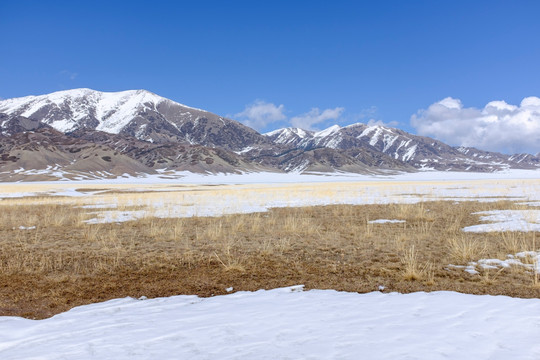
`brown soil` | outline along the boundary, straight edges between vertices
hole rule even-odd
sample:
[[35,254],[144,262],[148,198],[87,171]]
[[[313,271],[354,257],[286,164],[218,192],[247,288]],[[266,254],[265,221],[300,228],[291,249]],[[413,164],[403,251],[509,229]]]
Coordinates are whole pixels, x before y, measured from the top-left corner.
[[[152,218],[118,224],[90,225],[84,223],[88,210],[61,205],[2,206],[0,218],[0,315],[13,315],[31,318],[45,318],[77,306],[120,297],[156,297],[183,294],[206,296],[225,294],[228,286],[237,291],[305,284],[307,288],[331,289],[359,292],[377,291],[383,285],[385,292],[396,291],[402,292],[448,290],[477,294],[505,295],[528,298],[540,296],[540,287],[535,284],[534,277],[521,267],[500,270],[487,270],[473,276],[460,269],[448,268],[448,264],[467,264],[467,255],[473,260],[484,258],[503,258],[512,251],[538,249],[535,233],[501,233],[479,234],[463,233],[460,228],[479,223],[478,216],[472,213],[484,210],[526,208],[507,201],[488,203],[465,202],[458,203],[438,201],[412,205],[376,205],[354,206],[347,205],[275,209],[267,213],[225,216],[217,218],[160,219]],[[458,238],[476,244],[467,254],[460,253],[452,239]],[[368,219],[406,219],[406,224],[368,224]],[[19,230],[21,226],[37,226],[36,230]]]

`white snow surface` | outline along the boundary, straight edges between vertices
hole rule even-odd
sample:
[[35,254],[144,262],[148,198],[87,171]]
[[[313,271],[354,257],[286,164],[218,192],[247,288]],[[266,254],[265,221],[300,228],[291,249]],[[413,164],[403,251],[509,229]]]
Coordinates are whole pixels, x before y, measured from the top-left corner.
[[19,230],[32,230],[36,229],[36,226],[19,226]]
[[[478,266],[484,269],[493,269],[508,268],[512,266],[519,266],[524,267],[533,271],[537,274],[540,273],[540,252],[532,251],[523,251],[525,252],[520,252],[514,255],[507,255],[507,258],[503,260],[499,259],[481,259],[476,262],[469,263],[469,266]],[[529,258],[530,263],[524,262],[525,258]]]
[[373,224],[377,224],[394,223],[404,223],[405,221],[406,220],[388,219],[376,219],[378,220],[374,220],[368,221],[368,223]]
[[[385,176],[372,176],[346,173],[320,174],[300,174],[260,173],[205,175],[185,172],[165,173],[142,177],[123,176],[116,179],[83,180],[79,181],[67,180],[54,182],[14,183],[0,183],[0,199],[28,196],[54,195],[87,199],[87,203],[78,205],[94,205],[99,206],[116,202],[115,198],[101,200],[99,192],[91,194],[77,191],[79,187],[93,186],[122,185],[124,190],[158,192],[168,189],[177,189],[170,195],[153,197],[147,200],[133,195],[133,201],[124,205],[133,206],[142,206],[148,210],[120,212],[116,209],[101,209],[90,222],[94,223],[127,221],[146,216],[148,212],[157,217],[215,216],[234,213],[264,212],[273,207],[301,206],[339,204],[369,204],[414,203],[433,200],[476,201],[496,201],[502,198],[522,202],[536,203],[540,200],[540,171],[514,170],[487,174],[471,173],[436,172],[389,174]],[[191,184],[195,186],[222,185],[229,190],[216,196],[211,187],[205,188],[209,191],[189,191]],[[30,185],[47,185],[38,192]]]
[[303,359],[530,359],[540,359],[540,299],[519,299],[502,296],[478,296],[449,292],[418,293],[406,294],[373,292],[365,294],[320,290],[303,291],[301,286],[264,291],[242,292],[208,298],[185,296],[141,300],[126,298],[78,307],[48,319],[36,321],[13,317],[0,317],[0,357],[5,360],[16,359]]
[[[272,185],[251,183],[253,185],[240,191],[230,192],[218,196],[208,196],[195,192],[184,192],[181,204],[175,196],[163,197],[153,204],[136,202],[129,205],[150,206],[152,215],[159,217],[219,216],[224,214],[262,212],[274,207],[311,206],[334,204],[349,204],[356,205],[369,204],[414,203],[430,200],[485,201],[497,201],[501,195],[510,200],[531,200],[540,198],[540,184],[521,186],[509,188],[507,183],[501,183],[484,181],[474,182],[441,182],[435,184],[429,181],[425,183],[413,181],[411,183],[401,182],[384,186],[384,180],[380,178],[380,182],[373,178],[355,183],[355,177],[348,178],[345,174],[342,179],[338,176],[323,177],[287,174],[284,178],[275,177],[280,180],[291,179],[313,181],[314,185],[295,190],[294,186],[277,181]],[[116,210],[95,212],[96,217],[87,221],[91,223],[102,223],[126,221],[137,219],[147,216],[147,211],[133,211],[120,213]],[[331,185],[317,184],[317,182],[331,182],[337,179],[337,184]],[[347,182],[340,186],[339,181]],[[240,178],[233,175],[231,179]],[[65,191],[62,195],[69,195]],[[266,178],[267,182],[272,178]]]
[[[110,177],[98,179],[71,180],[62,176],[61,181],[76,183],[133,184],[177,183],[207,185],[224,184],[264,184],[346,182],[385,182],[400,181],[415,182],[438,181],[467,181],[540,179],[540,170],[526,170],[509,169],[491,173],[440,171],[405,172],[390,172],[378,175],[368,175],[344,172],[324,173],[317,173],[313,172],[305,173],[252,172],[246,172],[238,174],[226,173],[208,174],[194,173],[186,171],[172,171],[158,170],[158,174],[140,174],[140,176],[133,176],[126,174],[119,176],[115,179]],[[21,168],[18,172],[25,173],[29,171]],[[52,182],[29,182],[35,184],[50,183]],[[46,171],[35,170],[42,174]],[[9,184],[8,181],[1,184]]]
[[507,269],[513,266],[518,267],[522,267],[528,270],[532,274],[540,275],[540,252],[536,251],[524,251],[516,254],[510,254],[506,256],[506,259],[481,259],[477,261],[472,261],[466,265],[455,265],[451,264],[446,267],[451,268],[456,268],[461,269],[473,275],[480,274],[478,270],[480,269],[485,270],[494,270],[499,271],[503,269]]
[[494,210],[476,213],[482,215],[479,220],[484,221],[488,221],[491,223],[470,226],[463,229],[466,232],[482,232],[505,231],[540,231],[540,210]]

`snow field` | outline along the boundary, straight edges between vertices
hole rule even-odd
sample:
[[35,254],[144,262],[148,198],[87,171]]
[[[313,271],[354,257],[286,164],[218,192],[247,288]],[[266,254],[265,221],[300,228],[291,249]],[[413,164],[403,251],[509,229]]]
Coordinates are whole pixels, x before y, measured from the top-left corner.
[[479,220],[490,223],[486,224],[481,224],[467,227],[463,229],[463,231],[470,232],[480,232],[503,231],[540,231],[540,210],[497,210],[477,213],[483,215]]
[[[156,183],[133,183],[120,181],[114,182],[99,181],[88,182],[0,184],[0,198],[12,198],[45,195],[66,196],[80,200],[68,199],[56,200],[80,206],[108,207],[116,203],[117,209],[100,209],[89,223],[122,222],[147,216],[166,217],[219,216],[224,214],[262,212],[273,207],[287,207],[334,204],[369,204],[414,203],[431,200],[478,201],[495,201],[503,199],[534,203],[540,201],[540,180],[534,178],[539,172],[530,171],[525,173],[514,172],[515,179],[507,179],[505,174],[486,174],[424,173],[406,174],[390,177],[371,177],[349,174],[342,174],[333,176],[290,175],[289,179],[278,174],[246,174],[244,179],[239,175],[206,176],[191,174],[180,180],[166,180]],[[94,192],[80,192],[80,188],[96,188]],[[104,193],[107,189],[116,191],[115,195]],[[439,179],[446,174],[451,180],[443,181]],[[479,180],[479,175],[486,176],[486,180]],[[143,208],[128,209],[135,206]],[[304,180],[308,182],[295,183]],[[511,222],[515,227],[516,221]]]
[[124,359],[247,359],[405,359],[540,359],[540,299],[525,300],[501,296],[477,296],[450,292],[416,293],[404,295],[395,293],[384,294],[377,292],[362,294],[320,290],[302,291],[300,286],[266,291],[244,292],[202,299],[195,296],[179,296],[146,300],[127,298],[79,307],[48,319],[39,321],[5,317],[0,319],[0,356],[4,359],[101,359],[105,358]]

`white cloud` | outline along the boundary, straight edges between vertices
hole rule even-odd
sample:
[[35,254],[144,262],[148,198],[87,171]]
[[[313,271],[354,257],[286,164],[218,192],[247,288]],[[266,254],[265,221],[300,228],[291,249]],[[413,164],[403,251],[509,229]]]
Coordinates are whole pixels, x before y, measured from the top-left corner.
[[352,116],[356,121],[368,119],[371,119],[375,117],[379,109],[375,106],[371,106],[368,108],[362,109],[360,112],[353,115]]
[[340,117],[344,110],[345,109],[341,107],[337,107],[333,109],[326,109],[321,112],[318,108],[313,108],[308,112],[290,119],[290,122],[292,126],[300,128],[307,130],[313,130],[315,125],[323,122],[329,120],[336,120]]
[[460,100],[449,97],[431,105],[426,109],[419,110],[416,114],[411,116],[411,125],[416,129],[418,134],[433,137],[452,145],[467,146],[475,147],[484,150],[512,153],[525,152],[535,154],[540,151],[540,97],[530,97],[524,98],[519,106],[509,104],[504,101],[491,101],[482,109],[464,107]]
[[[307,130],[313,130],[315,125],[328,120],[335,120],[336,122],[343,112],[345,108],[339,107],[332,109],[321,110],[318,108],[312,108],[309,112],[293,117],[289,119],[285,114],[285,108],[282,104],[278,106],[261,100],[256,100],[254,103],[247,105],[243,111],[233,116],[246,125],[260,131],[264,129],[269,125],[276,122],[288,120],[291,126],[298,127]],[[375,110],[370,109],[370,113]]]
[[74,80],[78,75],[78,73],[67,70],[64,70],[60,71],[60,74],[64,76],[67,76],[70,80]]
[[387,123],[382,121],[382,120],[373,119],[369,119],[369,120],[367,123],[368,126],[379,126],[392,127],[396,127],[400,124],[396,121],[392,121]]
[[261,100],[256,100],[253,104],[247,105],[243,111],[234,115],[237,118],[244,124],[257,130],[262,130],[268,125],[275,122],[287,119],[284,113],[285,109],[283,104],[276,106],[275,104],[266,102]]

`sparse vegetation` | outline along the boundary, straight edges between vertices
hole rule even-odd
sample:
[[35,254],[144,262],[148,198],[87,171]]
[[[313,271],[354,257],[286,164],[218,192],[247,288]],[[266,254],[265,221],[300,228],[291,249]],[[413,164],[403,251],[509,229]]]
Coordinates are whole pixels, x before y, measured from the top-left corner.
[[[524,297],[540,297],[537,276],[523,267],[507,269],[481,270],[478,276],[447,265],[462,265],[484,258],[494,258],[536,249],[536,233],[463,233],[461,228],[479,223],[477,211],[528,207],[501,200],[493,203],[434,201],[403,205],[339,205],[293,208],[276,208],[264,213],[239,214],[215,217],[160,218],[149,215],[136,220],[119,223],[93,224],[85,223],[97,209],[84,208],[72,200],[63,202],[49,198],[34,199],[31,203],[27,198],[0,202],[0,315],[15,315],[37,318],[47,317],[77,305],[125,296],[148,297],[188,294],[207,296],[225,293],[225,289],[232,286],[237,290],[253,290],[300,284],[310,288],[330,288],[340,290],[363,292],[376,291],[381,284],[388,291],[451,290],[479,294],[502,294]],[[133,201],[119,206],[118,211],[141,209],[144,205]],[[371,224],[369,219],[400,219],[406,223]]]

